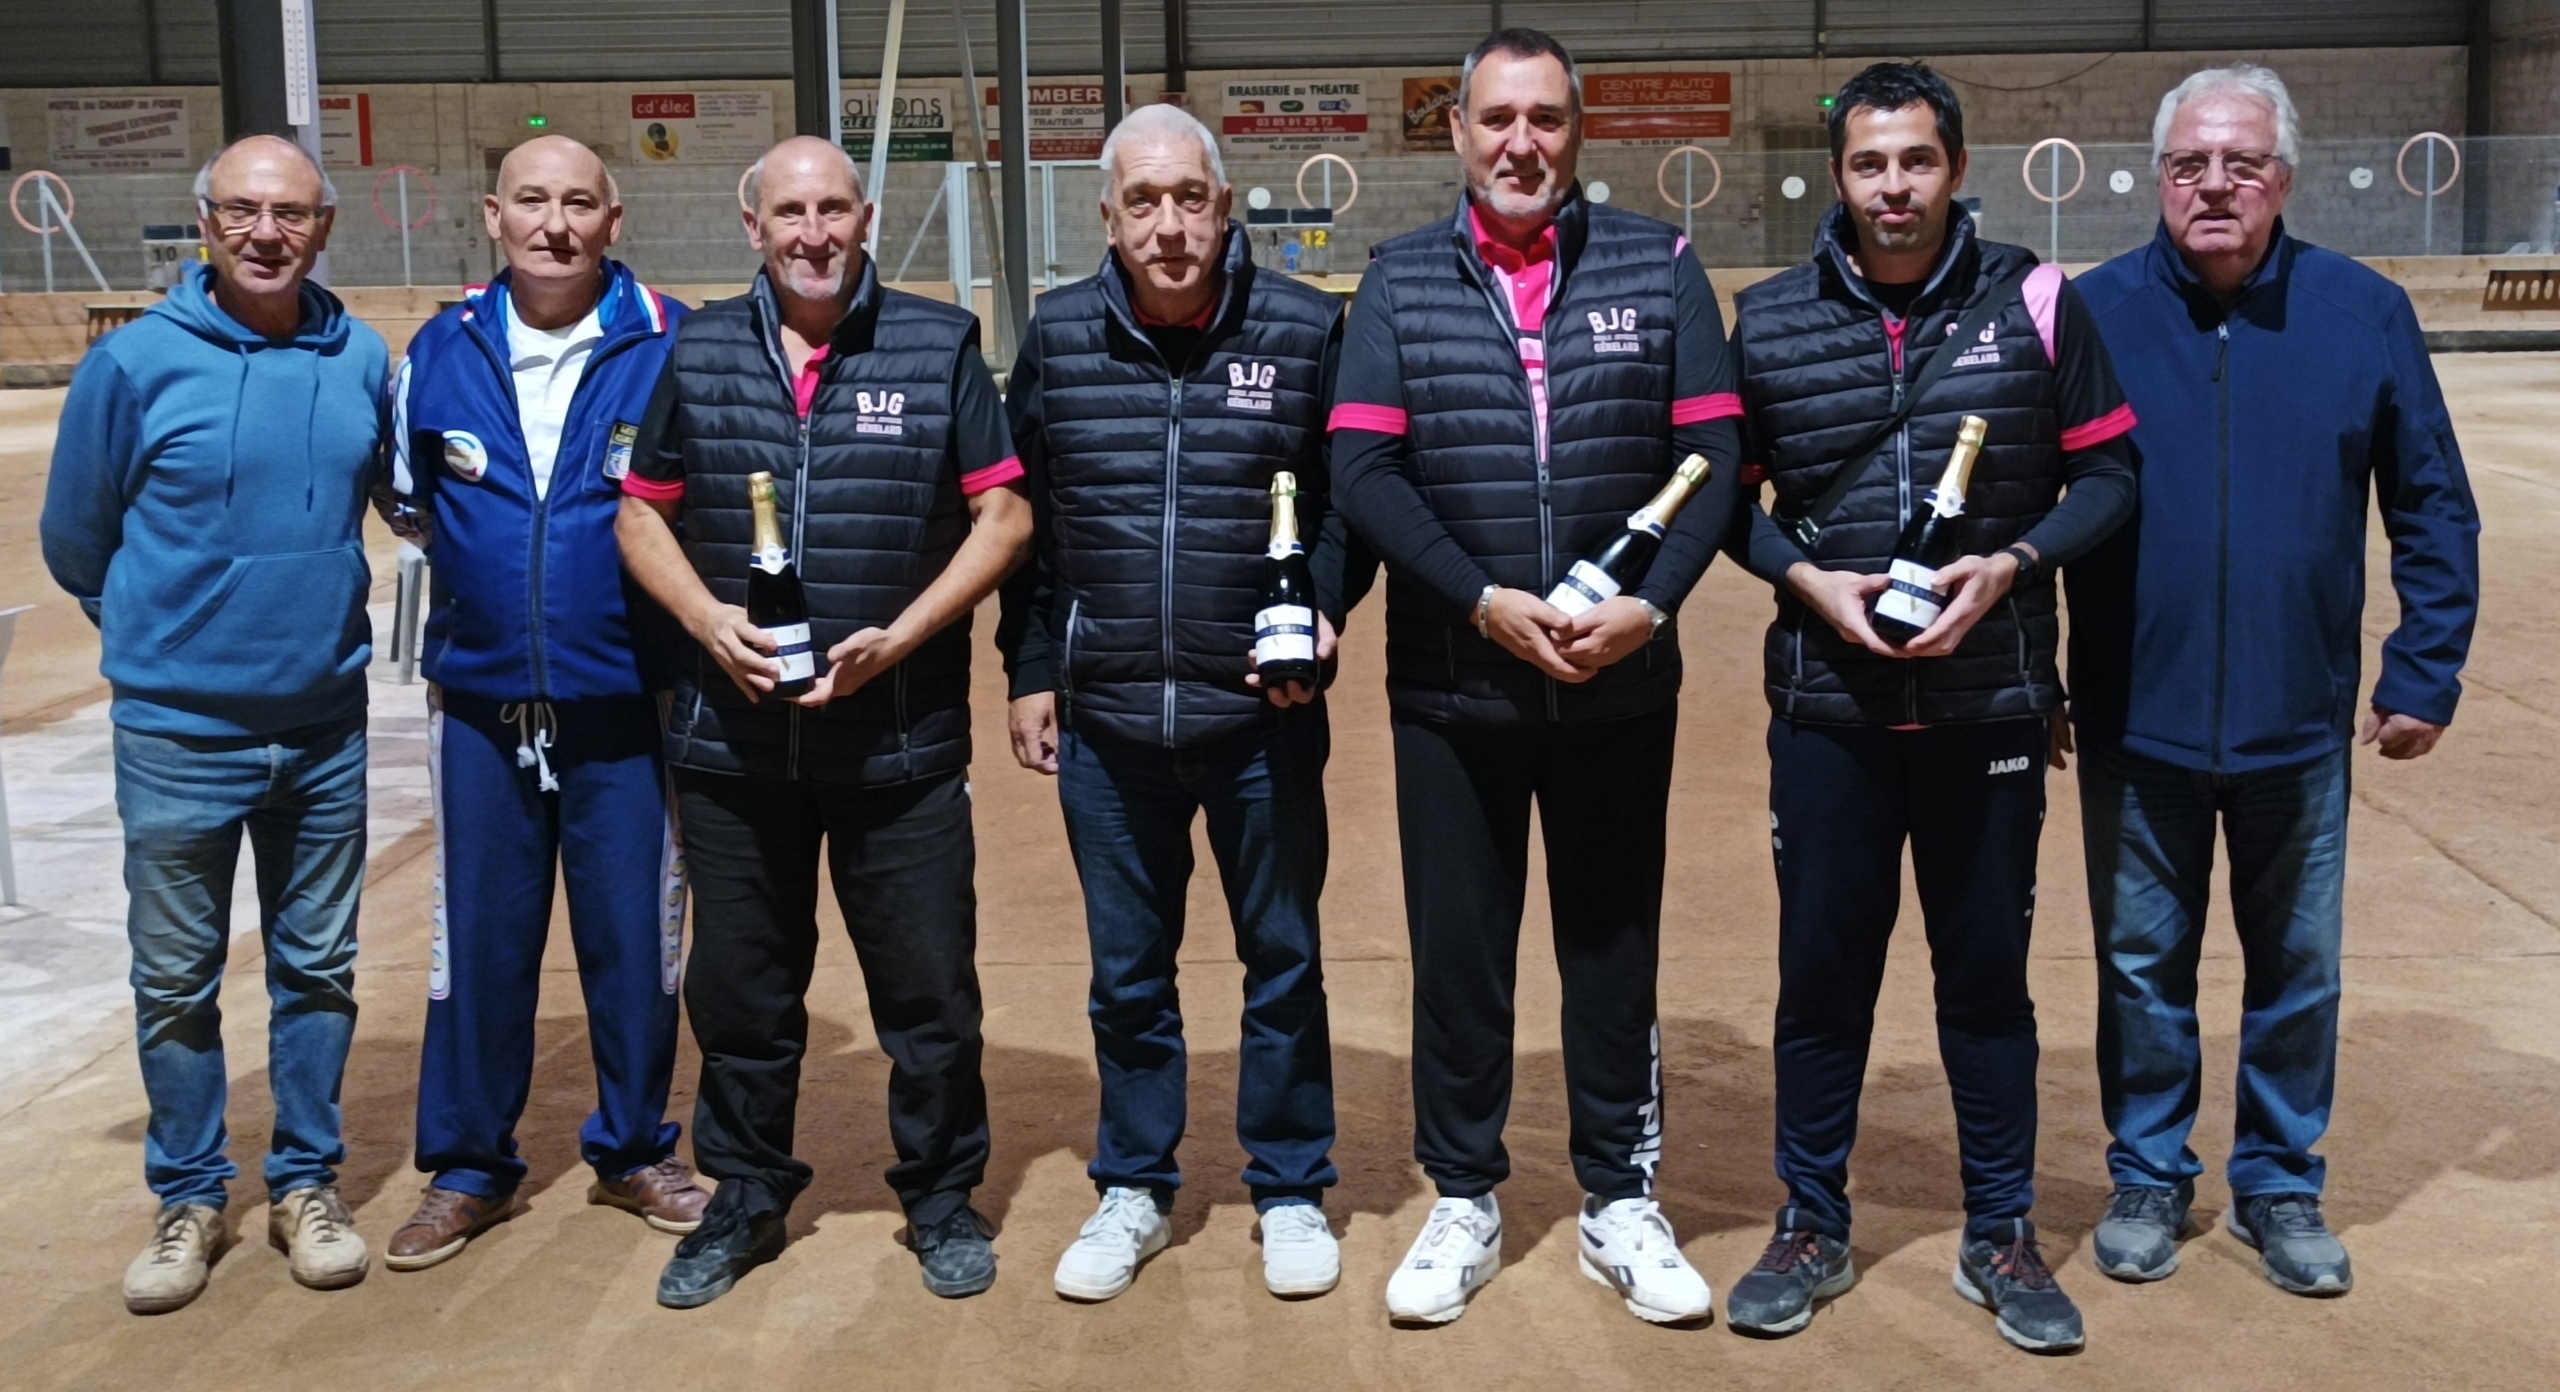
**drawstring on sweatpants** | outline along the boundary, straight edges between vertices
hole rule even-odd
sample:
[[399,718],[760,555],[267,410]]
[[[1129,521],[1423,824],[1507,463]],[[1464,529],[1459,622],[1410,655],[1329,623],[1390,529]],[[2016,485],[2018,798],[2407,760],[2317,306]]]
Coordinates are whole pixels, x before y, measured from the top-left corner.
[[516,724],[519,737],[516,758],[517,767],[539,769],[538,790],[544,792],[558,791],[559,784],[547,761],[547,751],[556,738],[556,719],[552,706],[547,701],[502,705],[499,719]]

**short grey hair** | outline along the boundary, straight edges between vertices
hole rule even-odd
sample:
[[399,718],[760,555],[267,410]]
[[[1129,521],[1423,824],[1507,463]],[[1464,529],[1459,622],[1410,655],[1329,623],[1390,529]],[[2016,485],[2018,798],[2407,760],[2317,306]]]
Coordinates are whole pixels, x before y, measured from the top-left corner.
[[211,181],[215,165],[246,141],[260,139],[276,140],[292,149],[318,178],[322,191],[321,208],[334,209],[338,204],[338,195],[334,183],[323,166],[299,143],[281,135],[253,134],[227,142],[200,167],[192,186],[193,197],[201,207],[211,203]]
[[[771,152],[769,151],[750,166],[741,180],[740,195],[742,206],[750,213],[760,208],[761,184]],[[864,174],[859,164],[843,146],[837,144],[830,147],[843,162],[858,202],[868,201]]]
[[2288,166],[2299,165],[2299,120],[2297,110],[2282,79],[2269,68],[2246,62],[2204,69],[2189,76],[2163,97],[2153,127],[2153,162],[2156,166],[2165,153],[2168,136],[2177,113],[2186,104],[2208,96],[2231,95],[2257,100],[2270,106],[2275,121],[2276,156]]
[[1187,140],[1196,141],[1204,152],[1215,190],[1227,188],[1227,180],[1217,142],[1208,128],[1188,111],[1176,105],[1157,103],[1141,106],[1130,112],[1112,131],[1104,143],[1099,160],[1105,183],[1104,201],[1109,201],[1111,187],[1116,184],[1120,152],[1125,139],[1146,145],[1176,145]]

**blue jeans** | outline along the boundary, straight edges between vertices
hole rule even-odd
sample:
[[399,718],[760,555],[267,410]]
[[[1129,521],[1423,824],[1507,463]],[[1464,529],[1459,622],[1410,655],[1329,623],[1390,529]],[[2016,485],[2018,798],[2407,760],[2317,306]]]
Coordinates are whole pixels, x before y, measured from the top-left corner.
[[1320,962],[1318,904],[1328,857],[1322,770],[1329,754],[1329,725],[1320,705],[1292,710],[1275,723],[1196,748],[1172,749],[1063,729],[1060,741],[1059,795],[1086,902],[1093,969],[1088,1003],[1102,1088],[1097,1147],[1088,1172],[1098,1188],[1144,1188],[1166,1203],[1181,1181],[1175,1153],[1186,1126],[1187,1059],[1175,977],[1193,856],[1192,819],[1204,811],[1245,974],[1236,1128],[1249,1160],[1243,1176],[1259,1211],[1281,1203],[1315,1201],[1338,1177],[1328,1155],[1335,1135],[1328,1015]]
[[2325,1162],[2311,1151],[2327,1128],[2334,1091],[2349,771],[2347,750],[2279,768],[2227,776],[2173,766],[2091,740],[2083,748],[2079,770],[2086,860],[2100,978],[2097,1052],[2111,1176],[2118,1185],[2173,1186],[2202,1172],[2188,1141],[2201,1091],[2196,980],[2219,823],[2227,845],[2233,910],[2245,965],[2234,1139],[2226,1171],[2234,1196],[2322,1191]]
[[146,1180],[163,1203],[225,1204],[225,1182],[238,1172],[226,1156],[227,1081],[218,993],[230,943],[230,895],[244,828],[254,857],[270,999],[269,1074],[276,1115],[264,1176],[272,1196],[336,1180],[333,1166],[344,1159],[338,1096],[356,1014],[353,992],[357,912],[366,854],[366,731],[361,718],[252,739],[204,740],[114,731],[118,806],[123,826],[140,1063],[151,1112],[145,1136]]

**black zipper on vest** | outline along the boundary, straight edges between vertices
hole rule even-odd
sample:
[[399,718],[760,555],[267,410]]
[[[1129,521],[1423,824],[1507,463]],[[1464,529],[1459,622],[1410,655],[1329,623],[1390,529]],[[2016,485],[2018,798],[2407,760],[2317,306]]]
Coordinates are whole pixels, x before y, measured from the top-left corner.
[[[1483,295],[1499,327],[1510,335],[1510,351],[1522,368],[1524,387],[1530,390],[1541,550],[1539,583],[1542,591],[1555,581],[1555,567],[1548,431],[1540,429],[1536,418],[1536,390],[1528,381],[1527,362],[1520,360],[1518,342],[1522,333],[1494,285],[1475,273],[1477,263],[1474,251],[1461,247],[1461,265]],[[1560,703],[1556,679],[1541,673],[1546,716],[1551,721],[1560,719]],[[1559,257],[1550,278],[1548,316],[1552,318],[1562,302],[1562,263]],[[1543,371],[1543,325],[1540,333]]]
[[[797,419],[797,455],[791,509],[791,553],[794,566],[802,566],[805,582],[804,525],[811,445],[811,423],[817,402],[813,391],[810,416]],[[761,336],[769,361],[777,371],[786,402],[797,418],[795,382],[779,343],[779,325],[767,326]],[[799,777],[802,708],[793,702],[786,709],[787,731],[786,777],[795,780]],[[823,365],[819,377],[823,386]]]
[[2218,501],[2218,532],[2215,675],[2212,768],[2217,775],[2222,770],[2225,730],[2225,707],[2228,661],[2228,605],[2229,601],[2231,456],[2230,447],[2230,389],[2227,359],[2230,337],[2228,314],[2217,326],[2217,353],[2213,379],[2217,387]]
[[1179,365],[1167,364],[1170,372],[1162,518],[1160,594],[1160,641],[1163,666],[1161,738],[1168,749],[1175,745],[1177,697],[1175,682],[1174,624],[1175,538],[1178,516],[1178,462],[1180,447],[1184,379],[1189,363]]
[[[1896,431],[1895,446],[1897,477],[1897,534],[1908,522],[1912,506],[1909,437],[1908,421]],[[1903,335],[1897,337],[1888,332],[1889,346],[1888,355],[1892,389],[1889,411],[1897,414],[1903,407],[1906,390],[1907,347],[1912,321],[1907,317],[1903,319]],[[1907,725],[1920,725],[1917,703],[1916,664],[1907,661],[1902,664]]]

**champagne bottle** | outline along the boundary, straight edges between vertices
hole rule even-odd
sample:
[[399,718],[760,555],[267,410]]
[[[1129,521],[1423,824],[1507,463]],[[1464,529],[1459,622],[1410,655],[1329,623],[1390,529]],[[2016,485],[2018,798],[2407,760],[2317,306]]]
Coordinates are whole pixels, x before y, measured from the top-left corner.
[[1938,571],[1962,555],[1962,523],[1968,479],[1987,432],[1987,422],[1979,416],[1964,416],[1941,481],[1906,525],[1894,549],[1889,571],[1890,585],[1870,602],[1870,623],[1879,637],[1896,646],[1909,643],[1939,619],[1947,598],[1937,590]]
[[1297,487],[1294,474],[1286,470],[1274,473],[1270,487],[1272,513],[1269,544],[1265,559],[1261,607],[1255,616],[1254,664],[1266,692],[1294,682],[1314,691],[1319,684],[1314,603],[1306,556],[1298,535],[1296,512]]
[[1570,617],[1586,612],[1641,582],[1660,548],[1666,529],[1710,471],[1708,462],[1703,455],[1691,454],[1650,502],[1629,517],[1624,528],[1584,557],[1576,561],[1546,597],[1548,603]]
[[815,672],[812,636],[802,583],[793,559],[783,545],[772,474],[758,471],[748,477],[754,527],[746,605],[750,622],[763,631],[776,645],[773,657],[780,669],[772,694],[785,698],[797,697],[813,689]]

